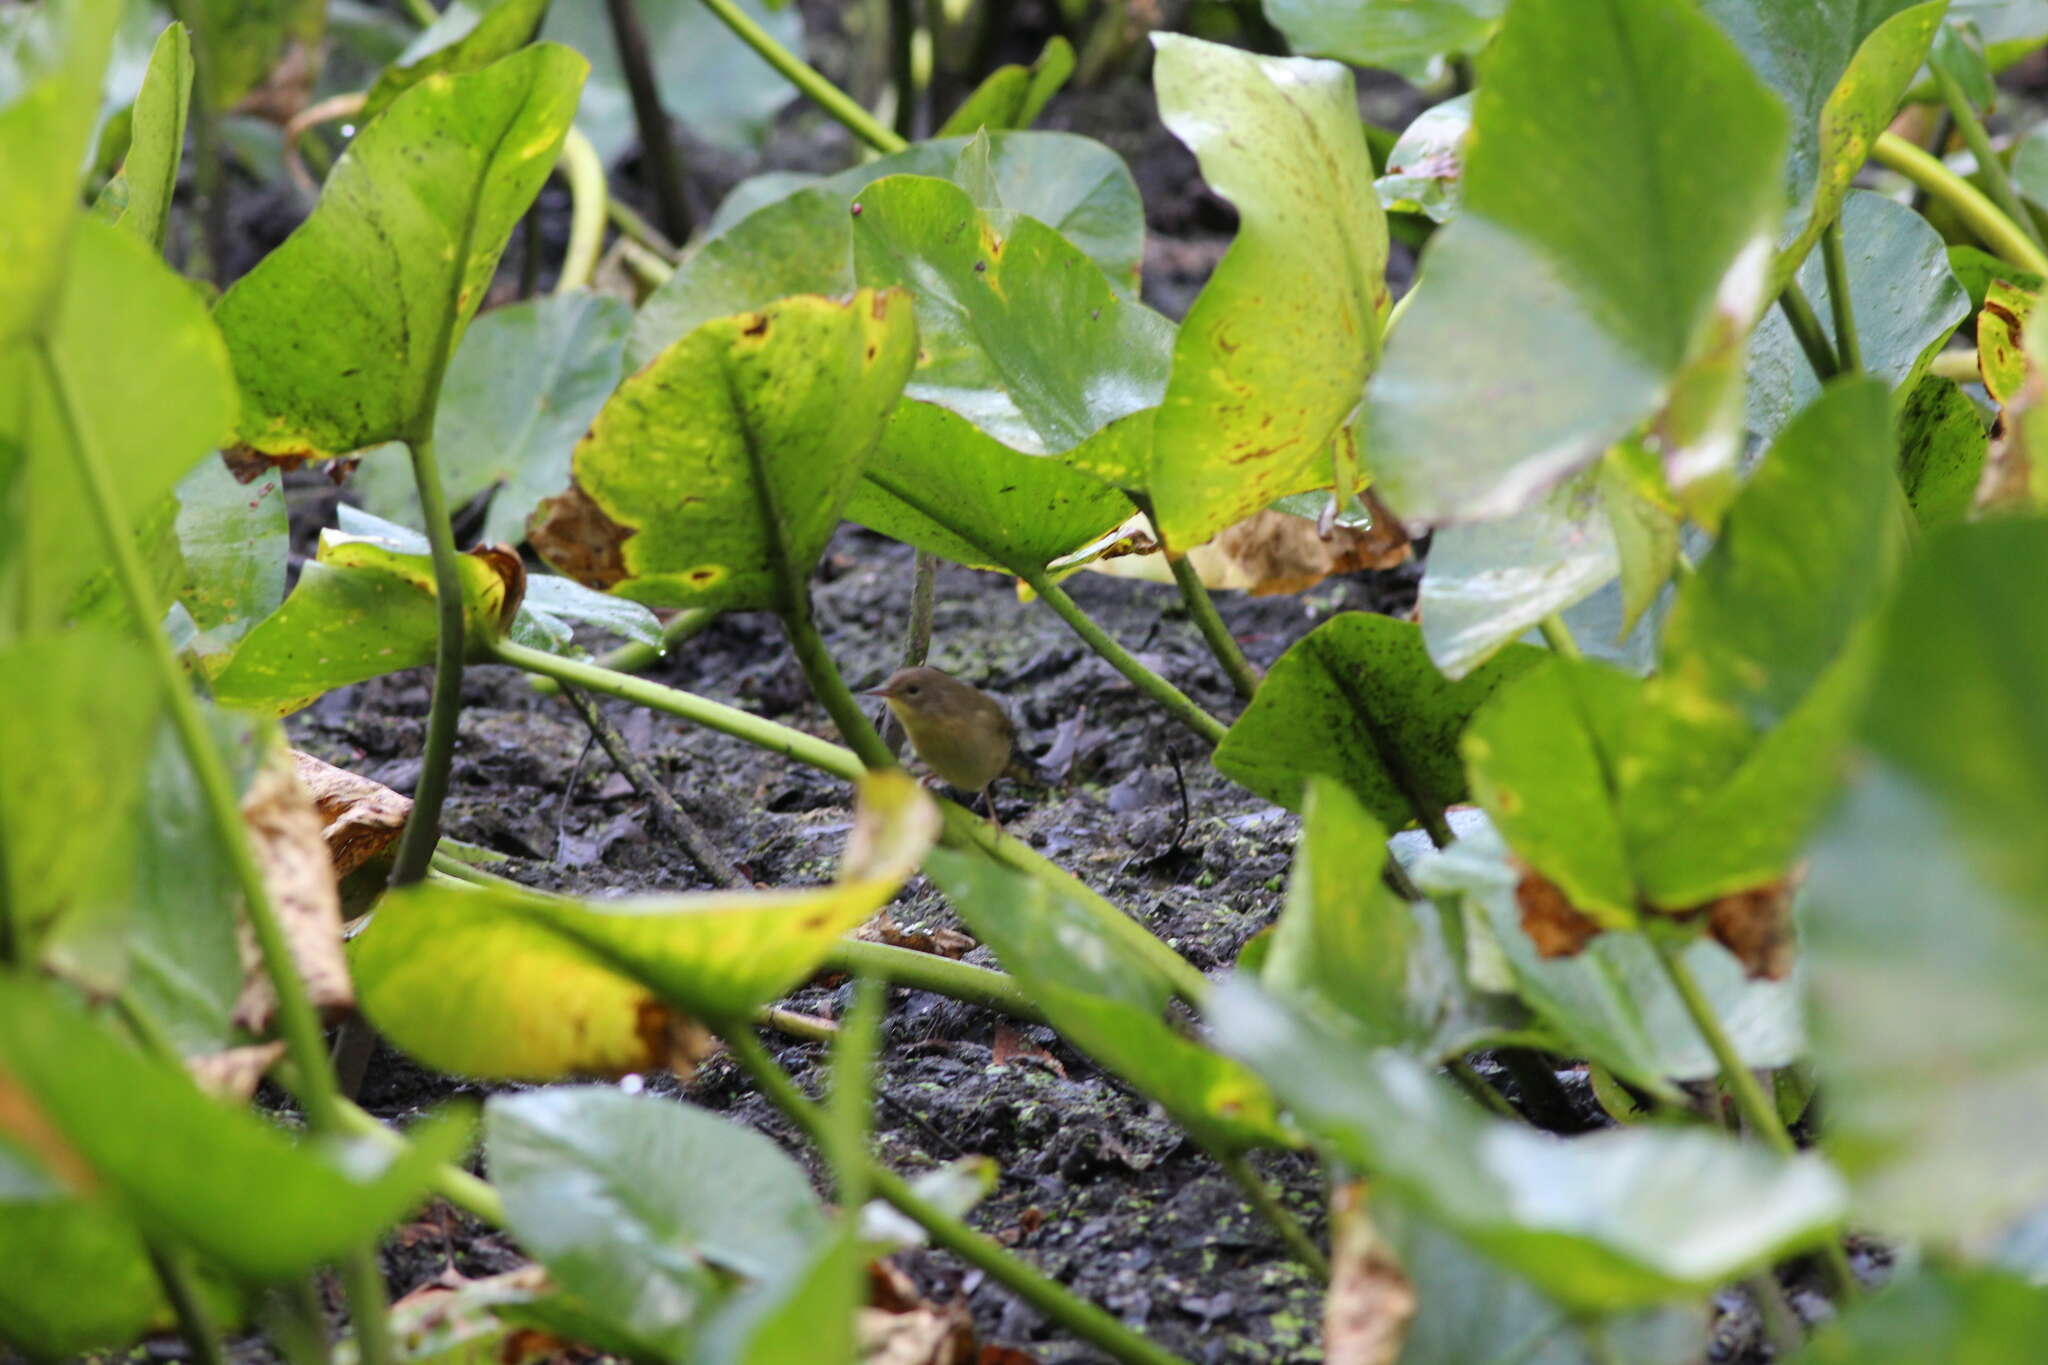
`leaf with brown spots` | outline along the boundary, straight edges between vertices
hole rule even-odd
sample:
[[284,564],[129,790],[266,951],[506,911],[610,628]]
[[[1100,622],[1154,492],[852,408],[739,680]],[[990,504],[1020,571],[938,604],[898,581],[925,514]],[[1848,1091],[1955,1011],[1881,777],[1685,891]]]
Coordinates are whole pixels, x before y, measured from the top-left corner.
[[1516,901],[1520,908],[1522,928],[1543,958],[1576,957],[1604,929],[1600,922],[1578,911],[1560,888],[1536,871],[1525,871],[1516,888]]
[[1358,405],[1380,352],[1381,319],[1390,300],[1385,279],[1389,239],[1347,67],[1335,62],[1262,56],[1180,35],[1156,34],[1155,84],[1164,123],[1195,152],[1209,186],[1237,209],[1239,233],[1181,325],[1145,478],[1162,538],[1176,552],[1202,542],[1283,496],[1328,483],[1327,443]]
[[907,298],[899,293],[863,291],[846,301],[798,295],[758,311],[705,323],[627,379],[602,409],[572,457],[572,488],[540,506],[528,530],[536,551],[570,577],[636,601],[674,607],[787,608],[817,560],[901,393],[916,348],[915,326]]
[[583,901],[510,887],[482,889],[423,882],[388,894],[351,948],[364,1011],[386,1036],[428,1064],[457,1075],[534,1080],[692,1067],[709,1045],[701,1024],[743,1019],[808,977],[837,938],[875,914],[917,865],[937,833],[937,810],[908,777],[896,772],[864,779],[860,826],[874,827],[848,854],[840,880],[826,887],[698,894],[611,902]]

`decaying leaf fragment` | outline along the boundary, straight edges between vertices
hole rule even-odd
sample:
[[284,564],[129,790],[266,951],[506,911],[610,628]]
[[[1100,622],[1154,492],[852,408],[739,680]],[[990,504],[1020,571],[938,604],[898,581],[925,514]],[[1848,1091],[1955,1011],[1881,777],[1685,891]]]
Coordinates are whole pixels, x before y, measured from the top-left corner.
[[[243,798],[242,811],[256,857],[294,961],[316,1009],[339,1011],[353,1008],[355,1000],[342,948],[340,907],[336,876],[324,835],[323,820],[297,776],[289,752],[279,748],[266,759]],[[277,1001],[254,934],[245,920],[238,933],[245,980],[232,1017],[237,1025],[261,1034],[275,1012]]]
[[1525,871],[1516,889],[1516,899],[1521,911],[1522,928],[1541,955],[1547,958],[1577,956],[1603,929],[1598,922],[1582,913],[1573,905],[1562,889],[1541,874],[1532,869]]
[[186,1067],[202,1090],[218,1098],[244,1104],[252,1097],[258,1084],[267,1070],[285,1055],[286,1045],[282,1040],[267,1043],[227,1049],[219,1052],[185,1058]]
[[1396,1254],[1374,1228],[1367,1211],[1367,1185],[1361,1180],[1341,1183],[1332,1193],[1331,1285],[1324,1306],[1324,1357],[1329,1365],[1393,1365],[1401,1355],[1410,1321],[1419,1306],[1415,1291]]
[[869,1263],[869,1305],[858,1310],[856,1332],[861,1365],[976,1365],[981,1360],[971,1315],[963,1301],[941,1307],[924,1298],[908,1275],[886,1259]]
[[[1313,520],[1267,508],[1229,527],[1186,553],[1205,587],[1245,591],[1256,597],[1300,592],[1335,574],[1392,568],[1406,561],[1413,552],[1404,526],[1367,494],[1375,519],[1370,527],[1331,526],[1326,537]],[[1086,568],[1108,575],[1171,583],[1173,574],[1148,523],[1140,513],[1084,552]]]
[[629,576],[620,547],[637,531],[616,521],[572,478],[569,489],[540,501],[528,524],[528,539],[538,552],[559,571],[586,586],[606,591]]
[[325,822],[322,833],[337,879],[344,878],[376,858],[400,836],[413,804],[410,799],[374,781],[326,763],[294,749],[290,753],[297,779],[306,789],[321,820]]
[[1790,974],[1795,954],[1792,914],[1792,880],[1782,880],[1722,897],[1707,907],[1709,933],[1742,964],[1752,979],[1781,980]]

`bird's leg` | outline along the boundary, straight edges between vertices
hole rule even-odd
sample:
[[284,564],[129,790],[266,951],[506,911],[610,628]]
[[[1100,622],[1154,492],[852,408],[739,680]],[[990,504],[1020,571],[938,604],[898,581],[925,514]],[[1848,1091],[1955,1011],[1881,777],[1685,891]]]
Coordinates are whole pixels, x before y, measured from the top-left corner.
[[982,796],[986,812],[999,837],[1005,833],[993,799],[993,782],[982,789]]

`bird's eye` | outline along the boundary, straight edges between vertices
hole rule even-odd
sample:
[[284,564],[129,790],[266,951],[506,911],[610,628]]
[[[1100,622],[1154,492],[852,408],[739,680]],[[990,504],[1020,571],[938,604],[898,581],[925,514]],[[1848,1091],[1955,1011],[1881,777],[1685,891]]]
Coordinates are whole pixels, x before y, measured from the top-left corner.
[[921,690],[919,685],[911,684],[904,689],[906,695],[911,696],[918,696]]

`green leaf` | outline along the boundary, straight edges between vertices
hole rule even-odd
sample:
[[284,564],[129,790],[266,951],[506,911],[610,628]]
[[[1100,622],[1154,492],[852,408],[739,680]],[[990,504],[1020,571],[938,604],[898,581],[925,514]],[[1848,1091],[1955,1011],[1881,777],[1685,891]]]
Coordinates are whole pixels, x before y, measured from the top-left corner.
[[1926,55],[1943,16],[1942,0],[1813,0],[1789,6],[1770,0],[1702,0],[1702,10],[1733,40],[1790,113],[1790,145],[1783,176],[1788,206],[1777,271],[1786,274],[1806,258],[1823,227],[1834,217],[1877,136],[1883,132]]
[[1718,390],[1764,300],[1765,255],[1778,214],[1785,116],[1736,51],[1687,0],[1517,0],[1492,50],[1475,103],[1461,215],[1430,240],[1416,292],[1368,390],[1367,453],[1383,499],[1413,524],[1503,517],[1529,504],[1643,422],[1671,408],[1664,459],[1679,486],[1721,471],[1733,460],[1736,443]]
[[176,596],[201,634],[187,647],[204,661],[222,660],[251,628],[274,612],[284,598],[290,546],[282,475],[270,470],[248,485],[240,484],[220,460],[204,459],[176,486],[176,514],[171,528],[181,565]]
[[31,637],[0,648],[0,710],[10,718],[0,730],[0,767],[10,778],[0,785],[0,891],[11,958],[79,977],[104,990],[119,990],[127,955],[122,932],[134,886],[134,856],[144,754],[162,702],[157,688],[134,685],[148,667],[138,643],[127,637],[79,629],[59,635]]
[[1995,1365],[2028,1358],[2048,1332],[2048,1290],[2018,1276],[1989,1269],[1966,1267],[1922,1269],[1849,1306],[1839,1319],[1823,1326],[1790,1365],[1917,1365],[1939,1360],[1956,1365]]
[[1928,54],[1928,66],[1955,81],[1970,106],[1980,112],[1989,111],[1996,102],[1997,89],[1989,62],[1972,26],[1965,22],[1941,25]]
[[[1865,372],[1884,380],[1898,409],[1970,309],[1966,290],[1950,269],[1943,240],[1919,214],[1878,194],[1858,190],[1850,194],[1841,212],[1852,299]],[[1751,430],[1768,442],[1792,416],[1815,400],[1822,388],[1781,310],[1773,307],[1758,324],[1752,350],[1746,421]],[[1834,340],[1832,308],[1821,253],[1815,251],[1797,274],[1831,344]]]
[[962,413],[989,435],[1026,453],[1060,453],[1076,448],[1119,419],[1156,405],[1165,386],[1172,325],[1144,305],[1124,300],[1078,248],[1034,218],[1018,217],[1007,234],[1000,233],[961,188],[940,179],[895,175],[863,189],[853,231],[855,274],[864,287],[902,286],[916,306],[920,356],[904,393]]
[[858,1357],[856,1319],[865,1305],[866,1280],[861,1267],[869,1251],[858,1240],[853,1229],[843,1222],[833,1233],[815,1241],[811,1253],[775,1277],[757,1283],[734,1295],[706,1328],[691,1358],[691,1365],[779,1365],[796,1359],[823,1365],[854,1365]]
[[899,773],[866,779],[857,837],[832,886],[588,902],[510,887],[482,889],[426,881],[384,896],[369,927],[351,941],[351,964],[363,1008],[383,1034],[430,1066],[457,1075],[542,1080],[574,1074],[620,1074],[691,1063],[694,1025],[679,1010],[719,1023],[740,1020],[807,979],[838,936],[875,914],[914,869],[936,832],[936,811],[908,778]]
[[488,0],[480,13],[466,4],[452,4],[404,50],[397,62],[382,72],[369,92],[358,118],[364,125],[384,111],[397,97],[430,75],[475,72],[510,54],[530,42],[547,8],[547,0]]
[[293,43],[308,51],[316,51],[325,25],[327,7],[323,0],[191,0],[180,7],[180,16],[194,31],[199,70],[198,96],[216,112],[230,109],[271,72]]
[[40,6],[0,32],[0,164],[7,166],[7,211],[0,215],[0,353],[42,325],[66,273],[63,263],[77,214],[78,177],[98,115],[98,95],[120,6],[112,0],[80,0],[64,7]]
[[2010,170],[2013,186],[2028,203],[2038,208],[2048,208],[2048,127],[2036,124],[2026,132],[2012,151]]
[[1407,126],[1386,156],[1385,172],[1375,180],[1375,190],[1385,210],[1423,214],[1438,224],[1454,219],[1462,201],[1464,148],[1471,126],[1473,97],[1469,92],[1428,108]]
[[1987,59],[1995,69],[2001,71],[2048,41],[2048,4],[2040,0],[1950,0],[1949,17],[1952,22],[1971,24],[1982,37]]
[[1483,1000],[1468,989],[1435,909],[1397,897],[1379,878],[1387,855],[1386,832],[1342,783],[1318,774],[1306,783],[1302,826],[1284,908],[1276,923],[1258,981],[1275,998],[1343,1012],[1362,1038],[1430,1059],[1458,1056],[1505,1039],[1519,1022],[1501,1002]]
[[1073,72],[1076,62],[1073,47],[1065,38],[1055,35],[1047,43],[1030,69],[1013,63],[996,68],[953,112],[938,131],[936,137],[972,136],[977,130],[998,131],[1028,128]]
[[[1482,822],[1443,852],[1426,852],[1409,867],[1416,884],[1441,904],[1460,906],[1467,934],[1500,954],[1512,978],[1512,989],[1562,1040],[1568,1055],[1591,1058],[1654,1096],[1683,1104],[1683,1095],[1670,1082],[1704,1079],[1717,1073],[1718,1063],[1666,976],[1653,948],[1640,934],[1601,934],[1575,957],[1544,958],[1522,929],[1516,890],[1522,876],[1492,825]],[[1702,939],[1685,947],[1683,956],[1744,1062],[1753,1067],[1782,1067],[1802,1057],[1806,1046],[1795,983],[1750,980],[1735,959],[1715,943]]]
[[[423,1200],[436,1167],[459,1156],[468,1143],[470,1121],[458,1111],[410,1128],[408,1149],[394,1158],[380,1145],[357,1139],[297,1142],[245,1110],[230,1108],[200,1093],[186,1074],[135,1052],[50,984],[19,977],[0,977],[0,1085],[10,1089],[29,1122],[46,1121],[75,1159],[146,1227],[177,1239],[238,1275],[261,1281],[283,1280],[362,1247]],[[20,1133],[7,1119],[0,1119],[0,1132]]]
[[1337,58],[1355,65],[1387,68],[1412,76],[1425,76],[1443,55],[1477,53],[1494,32],[1507,0],[1265,0],[1265,12],[1296,52]]
[[1620,563],[1620,581],[1623,598],[1620,631],[1626,635],[1655,602],[1678,565],[1681,554],[1683,511],[1672,497],[1656,452],[1640,441],[1626,441],[1610,449],[1597,467],[1597,484],[1613,535]]
[[927,871],[977,937],[987,944],[1066,1039],[1167,1109],[1205,1148],[1224,1153],[1292,1143],[1263,1084],[1242,1065],[1183,1036],[1164,1018],[1174,985],[1098,924],[1094,913],[1038,879],[1009,870],[981,854],[940,849],[929,855]]
[[[843,294],[855,289],[852,204],[872,182],[892,175],[913,174],[960,180],[968,138],[920,142],[907,150],[814,182],[778,181],[756,191],[772,198],[742,198],[752,180],[733,193],[707,230],[707,239],[641,307],[628,343],[627,368],[637,370],[667,345],[707,321],[801,293]],[[1007,214],[1034,217],[1078,246],[1125,293],[1136,288],[1146,226],[1137,188],[1122,158],[1099,142],[1065,133],[1009,132],[989,136],[989,176]]]
[[1239,232],[1187,315],[1174,343],[1173,373],[1163,398],[1145,485],[1162,541],[1178,553],[1288,494],[1333,481],[1328,442],[1357,406],[1379,352],[1380,321],[1390,301],[1385,280],[1388,240],[1349,70],[1337,63],[1265,57],[1179,35],[1157,34],[1154,76],[1162,120],[1196,155],[1208,184],[1239,211]]
[[[637,0],[636,8],[647,37],[650,60],[665,110],[695,136],[728,153],[750,153],[767,133],[777,112],[793,97],[789,83],[697,0]],[[607,163],[620,159],[637,140],[631,98],[618,57],[605,4],[571,3],[550,6],[543,37],[578,49],[591,61],[592,75],[576,120]],[[751,0],[737,0],[737,8],[786,51],[803,52],[804,34],[799,8]]]
[[1984,422],[1972,400],[1953,381],[1930,376],[1918,381],[1899,418],[1900,480],[1923,530],[1958,522],[1968,517],[1984,463],[1988,442]]
[[[964,417],[932,404],[909,399],[898,406],[844,513],[851,520],[969,567],[1033,573],[1120,525],[1135,510],[1120,489],[1056,459],[1019,452],[983,433]],[[1149,421],[1146,413],[1122,421]]]
[[[168,522],[172,489],[206,453],[216,448],[233,424],[233,392],[221,339],[194,293],[135,234],[85,218],[76,229],[43,350],[48,367],[24,348],[0,361],[23,379],[0,395],[0,432],[12,433],[28,453],[26,493],[34,514],[23,518],[11,544],[0,546],[0,577],[18,577],[9,587],[8,605],[25,605],[31,620],[54,624],[70,614],[87,579],[106,562],[103,540],[83,483],[76,442],[89,442],[110,474],[124,515],[131,525],[147,525],[153,516]],[[49,383],[49,367],[55,367],[71,412]]]
[[586,67],[575,54],[555,45],[525,49],[479,72],[425,77],[357,136],[330,174],[313,214],[222,298],[214,313],[227,339],[243,398],[241,439],[260,452],[321,458],[342,455],[385,441],[428,439],[443,371],[488,286],[508,235],[553,167]]
[[1708,1328],[1705,1309],[1698,1305],[1659,1308],[1630,1316],[1575,1323],[1571,1314],[1525,1279],[1485,1259],[1400,1202],[1375,1194],[1371,1204],[1373,1223],[1399,1257],[1399,1264],[1414,1288],[1417,1304],[1401,1349],[1400,1365],[1595,1365],[1614,1358],[1635,1365],[1697,1365]]
[[1218,770],[1260,795],[1292,809],[1299,807],[1308,777],[1321,773],[1342,780],[1369,813],[1389,828],[1401,828],[1464,798],[1465,776],[1456,758],[1457,739],[1475,710],[1500,686],[1542,660],[1543,651],[1514,645],[1458,682],[1446,680],[1428,659],[1418,627],[1386,617],[1352,611],[1337,616],[1296,643],[1276,662],[1253,700],[1218,747],[1213,758]]
[[707,322],[629,378],[601,411],[573,457],[571,489],[541,504],[530,529],[533,545],[550,563],[581,582],[656,606],[795,609],[791,596],[814,565],[884,428],[915,358],[917,336],[909,301],[902,293],[862,290],[846,302],[801,295],[748,314]]
[[1447,676],[1461,679],[1554,612],[1563,611],[1614,579],[1620,570],[1620,551],[1594,477],[1582,476],[1559,486],[1540,500],[1505,519],[1442,529],[1433,537],[1420,591],[1421,630],[1431,658]]
[[658,649],[664,648],[662,624],[654,614],[641,604],[594,591],[558,575],[534,574],[527,579],[527,589],[511,634],[516,638],[522,635],[522,627],[530,620],[552,639],[569,635],[568,622],[574,621],[597,626],[611,633]]
[[606,1087],[570,1087],[491,1099],[485,1113],[485,1150],[492,1178],[505,1197],[509,1229],[583,1307],[673,1359],[686,1352],[706,1311],[724,1295],[723,1269],[757,1279],[774,1276],[804,1259],[829,1225],[802,1169],[761,1133],[689,1105]]
[[154,47],[143,83],[132,109],[130,143],[121,167],[94,206],[110,221],[126,226],[154,249],[163,251],[166,225],[177,182],[195,68],[188,33],[182,22],[167,25]]
[[2048,818],[2048,735],[2038,703],[2048,685],[2048,625],[2036,593],[2048,568],[2048,523],[2016,519],[1956,527],[1933,537],[1908,569],[1882,621],[1881,667],[1859,730],[1863,759],[1857,779],[1814,848],[1803,919],[1818,1068],[1828,1096],[1828,1141],[1857,1183],[1861,1216],[1890,1231],[1953,1245],[1979,1245],[2048,1189],[2048,1158],[2027,1136],[2048,1119],[2043,1078],[2048,1075],[2048,1010],[2038,986],[2048,966],[2048,863],[2039,840],[2014,835]]
[[1950,267],[1970,295],[1972,313],[1982,307],[1993,280],[2003,279],[2025,293],[2038,294],[2047,280],[2004,261],[1976,247],[1967,245],[1953,245],[1948,248]]
[[[12,1167],[12,1157],[0,1149],[0,1340],[33,1358],[58,1359],[130,1344],[153,1324],[170,1317],[137,1227],[106,1196],[70,1197],[26,1168]],[[37,1188],[20,1188],[23,1178]]]
[[[436,411],[435,441],[446,497],[456,506],[496,486],[480,537],[486,543],[520,544],[534,506],[568,482],[571,452],[622,377],[621,355],[633,312],[620,300],[578,291],[546,296],[494,309],[478,315],[449,364]],[[379,458],[366,461],[351,481],[369,511],[417,529],[423,526],[408,460]]]
[[[424,547],[403,548],[390,541],[330,529],[322,532],[316,554],[282,606],[248,632],[214,683],[214,694],[221,704],[283,715],[338,687],[433,662],[438,631],[434,570]],[[510,586],[490,557],[472,554],[457,556],[464,592],[465,636],[472,659],[487,659],[490,643],[504,633]]]
[[1212,1012],[1220,1040],[1267,1079],[1295,1117],[1331,1155],[1373,1175],[1375,1187],[1392,1190],[1436,1223],[1578,1312],[1611,1313],[1703,1292],[1830,1234],[1845,1210],[1841,1181],[1816,1157],[1778,1158],[1761,1147],[1702,1130],[1627,1129],[1563,1141],[1518,1122],[1493,1119],[1448,1087],[1426,1064],[1389,1049],[1370,1050],[1237,980],[1220,990]]

